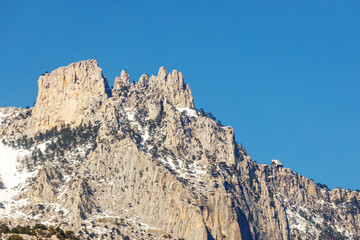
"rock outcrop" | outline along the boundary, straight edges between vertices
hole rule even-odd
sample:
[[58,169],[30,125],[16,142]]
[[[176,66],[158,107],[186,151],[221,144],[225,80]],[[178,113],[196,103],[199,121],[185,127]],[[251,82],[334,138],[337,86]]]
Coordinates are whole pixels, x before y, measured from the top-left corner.
[[102,74],[101,68],[99,68],[96,60],[89,60],[81,62],[74,63],[66,67],[62,67],[56,70],[41,76],[38,81],[38,95],[35,106],[32,111],[31,121],[29,123],[29,130],[37,132],[42,132],[55,127],[59,128],[63,125],[69,124],[77,127],[80,123],[84,122],[86,118],[90,119],[96,112],[100,108],[102,103],[108,98],[109,90],[108,81]]
[[122,70],[120,77],[116,77],[114,83],[114,90],[121,90],[130,86],[130,80],[128,73],[124,70]]
[[110,89],[95,60],[89,60],[60,68],[39,78],[39,93],[35,107],[28,109],[0,109],[0,137],[5,145],[19,152],[19,173],[30,176],[16,188],[0,190],[0,197],[12,193],[11,198],[2,198],[4,208],[0,212],[0,220],[9,224],[34,224],[38,222],[62,226],[76,232],[80,238],[117,239],[128,236],[134,239],[279,239],[356,239],[360,237],[360,193],[342,189],[330,190],[288,169],[278,169],[272,166],[257,164],[251,160],[244,148],[235,142],[234,130],[214,121],[212,116],[195,108],[190,88],[184,82],[183,75],[175,70],[170,74],[162,66],[157,76],[142,75],[138,83],[130,83],[130,76],[124,71],[115,80],[114,87]]

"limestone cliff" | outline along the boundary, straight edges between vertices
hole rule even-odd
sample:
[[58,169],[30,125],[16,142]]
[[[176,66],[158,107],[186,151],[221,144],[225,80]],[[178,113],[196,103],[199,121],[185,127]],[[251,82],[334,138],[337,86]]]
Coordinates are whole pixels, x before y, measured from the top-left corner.
[[360,193],[342,189],[330,190],[288,169],[280,169],[251,161],[244,148],[235,142],[234,130],[215,122],[210,115],[195,108],[190,88],[184,81],[183,75],[175,70],[170,74],[162,66],[157,76],[142,75],[138,83],[130,83],[130,76],[124,71],[115,79],[114,87],[110,88],[95,60],[88,60],[60,68],[39,78],[39,91],[36,105],[31,109],[0,108],[0,163],[6,157],[10,164],[7,171],[20,177],[10,180],[5,170],[0,172],[4,182],[4,188],[0,190],[0,220],[10,225],[42,223],[62,227],[74,231],[79,238],[118,239],[129,237],[133,239],[340,239],[358,239],[360,235]]
[[82,62],[74,63],[66,67],[62,67],[39,77],[38,84],[39,91],[36,102],[32,112],[31,120],[29,123],[30,129],[35,132],[42,131],[63,125],[69,124],[75,126],[79,125],[86,118],[91,118],[104,101],[106,101],[109,93],[109,88],[107,79],[103,77],[101,68],[99,68],[96,60],[90,60]]

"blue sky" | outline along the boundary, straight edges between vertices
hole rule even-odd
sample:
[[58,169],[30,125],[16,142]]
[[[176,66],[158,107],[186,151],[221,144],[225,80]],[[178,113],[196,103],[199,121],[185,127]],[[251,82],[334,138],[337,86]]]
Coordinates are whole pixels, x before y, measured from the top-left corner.
[[197,108],[203,108],[214,115],[226,125],[230,125],[235,128],[237,141],[243,144],[254,161],[261,163],[270,163],[272,158],[278,158],[289,168],[317,182],[326,183],[330,188],[340,187],[360,189],[359,173],[360,167],[360,72],[360,1],[321,1],[112,1],[10,1],[0,0],[0,106],[33,106],[37,92],[37,79],[40,74],[77,61],[93,58],[97,60],[111,84],[122,69],[126,69],[134,82],[144,73],[156,75],[160,66],[165,66],[168,70],[177,69],[183,73],[192,90]]

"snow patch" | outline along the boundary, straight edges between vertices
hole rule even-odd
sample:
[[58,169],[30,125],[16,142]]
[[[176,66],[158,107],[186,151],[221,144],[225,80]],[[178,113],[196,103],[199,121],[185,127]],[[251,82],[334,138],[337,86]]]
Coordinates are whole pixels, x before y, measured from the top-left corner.
[[2,122],[2,120],[4,117],[3,109],[0,109],[0,122]]
[[15,113],[13,108],[8,109],[10,108],[0,108],[0,124],[2,124],[5,119],[12,115],[18,116],[17,115],[19,114],[14,115],[16,114]]
[[143,137],[143,142],[147,142],[145,141],[149,138],[149,134],[148,130],[145,130],[145,133]]
[[194,162],[186,166],[185,161],[182,159],[173,159],[169,157],[164,157],[166,158],[161,158],[157,159],[165,166],[167,166],[170,168],[180,176],[186,179],[190,179],[188,178],[190,177],[194,178],[201,182],[203,176],[208,173],[196,162]]
[[[286,208],[285,210],[288,218],[290,230],[292,230],[296,229],[301,232],[307,233],[311,233],[317,235],[321,232],[316,228],[315,229],[315,224],[306,219],[299,213],[294,210],[295,209]],[[309,214],[308,213],[307,209],[300,207],[298,209],[303,211],[304,213],[305,214]],[[321,220],[317,217],[316,216],[316,222],[321,224]]]
[[138,130],[141,131],[142,131],[142,129],[141,125],[137,122],[135,118],[135,114],[137,110],[135,109],[129,108],[125,108],[125,113],[127,117],[131,124],[132,124],[137,127]]
[[134,121],[134,115],[135,115],[131,108],[125,108],[125,112],[129,121]]
[[34,172],[29,172],[25,169],[21,169],[21,166],[18,160],[25,156],[29,155],[31,153],[27,150],[19,150],[11,148],[4,145],[0,140],[0,179],[6,188],[0,189],[0,203],[2,203],[3,207],[0,211],[0,216],[10,216],[13,218],[22,218],[27,217],[23,213],[17,210],[28,203],[26,199],[17,200],[13,200],[14,197],[20,193],[27,184],[27,180],[37,174],[38,170],[32,171]]
[[45,152],[46,148],[47,148],[47,144],[50,144],[51,142],[51,140],[47,141],[46,141],[38,145],[37,144],[37,148],[41,150],[41,152]]
[[30,152],[26,150],[17,150],[4,145],[1,141],[0,144],[0,175],[1,179],[5,186],[5,188],[11,189],[25,182],[29,177],[33,176],[33,173],[28,173],[25,169],[21,172],[18,171],[19,165],[18,159],[25,156],[30,154]]
[[176,111],[182,112],[180,113],[185,112],[186,115],[190,117],[196,117],[198,116],[196,111],[195,109],[187,108],[177,108],[179,107],[175,108],[178,110]]

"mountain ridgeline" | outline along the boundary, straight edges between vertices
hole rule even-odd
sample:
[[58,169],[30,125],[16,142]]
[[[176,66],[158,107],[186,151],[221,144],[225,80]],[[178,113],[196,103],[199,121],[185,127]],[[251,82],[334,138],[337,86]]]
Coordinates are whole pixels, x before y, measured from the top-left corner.
[[25,239],[66,239],[195,239],[360,239],[360,193],[338,188],[330,191],[325,185],[319,185],[287,168],[281,168],[253,162],[243,147],[235,142],[234,130],[215,121],[211,114],[195,108],[190,88],[184,81],[182,73],[175,70],[169,73],[162,66],[157,76],[142,75],[137,83],[130,83],[129,75],[123,70],[111,89],[95,59],[71,64],[40,76],[38,83],[39,90],[35,106],[27,109],[9,107],[0,109],[0,220],[3,224],[0,228],[2,236],[11,236],[17,226],[27,226],[30,233],[18,232]]

